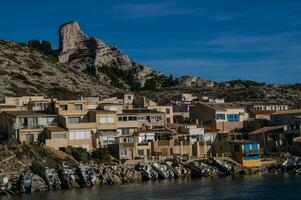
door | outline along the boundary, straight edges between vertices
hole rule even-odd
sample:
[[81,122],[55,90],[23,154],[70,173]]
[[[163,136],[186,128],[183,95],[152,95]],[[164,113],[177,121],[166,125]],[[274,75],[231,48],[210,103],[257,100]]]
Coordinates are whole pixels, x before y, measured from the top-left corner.
[[168,156],[168,148],[162,148],[161,151],[162,156]]
[[34,141],[34,134],[27,133],[26,135],[25,133],[25,143],[33,143]]

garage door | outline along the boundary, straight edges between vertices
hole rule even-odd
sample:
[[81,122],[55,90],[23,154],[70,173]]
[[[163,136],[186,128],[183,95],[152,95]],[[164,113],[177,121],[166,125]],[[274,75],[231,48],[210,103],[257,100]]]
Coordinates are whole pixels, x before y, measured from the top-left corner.
[[76,140],[91,139],[91,130],[70,130],[69,133],[69,140]]

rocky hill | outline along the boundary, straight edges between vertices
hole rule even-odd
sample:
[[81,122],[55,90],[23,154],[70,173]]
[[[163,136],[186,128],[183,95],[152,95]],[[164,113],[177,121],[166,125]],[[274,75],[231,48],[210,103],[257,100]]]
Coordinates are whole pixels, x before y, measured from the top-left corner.
[[106,81],[102,81],[97,79],[93,76],[78,71],[68,64],[59,63],[56,57],[44,53],[38,50],[34,49],[22,44],[18,44],[14,42],[0,40],[0,97],[18,95],[46,95],[64,98],[73,98],[81,94],[94,95],[98,95],[102,94],[106,95],[119,90],[110,86]]
[[286,103],[295,106],[300,103],[301,95],[301,84],[289,85],[271,85],[249,81],[243,81],[239,80],[224,82],[216,82],[199,78],[194,76],[184,76],[177,78],[159,73],[147,66],[136,63],[123,53],[116,47],[108,45],[96,38],[87,36],[80,28],[78,23],[73,21],[60,26],[59,31],[59,48],[54,50],[49,42],[36,40],[29,41],[27,45],[6,41],[0,40],[0,97],[12,95],[45,95],[62,98],[74,98],[81,94],[86,95],[103,95],[105,96],[117,91],[131,90],[147,96],[159,102],[165,102],[170,100],[174,96],[180,93],[189,92],[193,93],[197,96],[207,96],[211,98],[225,98],[226,101],[268,101]]

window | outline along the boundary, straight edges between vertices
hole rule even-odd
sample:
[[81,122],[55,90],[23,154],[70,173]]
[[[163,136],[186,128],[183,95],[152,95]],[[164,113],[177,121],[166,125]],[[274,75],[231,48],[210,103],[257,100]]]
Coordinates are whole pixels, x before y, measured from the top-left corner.
[[68,105],[60,105],[61,110],[66,110],[64,111],[68,110]]
[[127,149],[120,149],[120,155],[123,156],[127,156]]
[[166,108],[166,113],[169,114],[170,114],[170,109],[168,108]]
[[240,150],[240,145],[236,144],[234,147],[234,151],[237,152],[241,151]]
[[52,133],[52,139],[62,139],[66,138],[66,137],[65,133]]
[[238,114],[229,114],[228,116],[227,114],[228,121],[231,122],[236,122],[240,121],[240,115]]
[[216,120],[225,120],[225,114],[216,114],[215,117]]
[[20,117],[19,121],[20,123],[20,128],[34,128],[38,127],[38,118],[36,117]]
[[144,150],[142,149],[138,149],[138,155],[140,156],[144,156]]
[[133,98],[130,96],[128,96],[128,100],[131,100]]
[[133,143],[134,139],[133,141],[133,138],[129,137],[125,137],[123,140],[124,143]]
[[171,122],[170,119],[170,118],[166,118],[168,124],[169,123]]
[[102,124],[116,123],[115,122],[115,118],[113,117],[106,116],[102,116],[99,118],[99,122]]
[[69,124],[76,123],[80,123],[81,119],[81,117],[68,117],[68,122]]
[[53,116],[54,117],[42,117],[41,119],[41,123],[40,121],[41,125],[52,125],[57,123],[57,117]]
[[89,130],[80,130],[76,131],[69,131],[69,139],[72,140],[84,140],[91,139],[91,131]]
[[74,107],[74,109],[79,111],[83,109],[83,108],[82,104],[75,104]]
[[137,121],[137,116],[129,116],[128,119],[130,121]]

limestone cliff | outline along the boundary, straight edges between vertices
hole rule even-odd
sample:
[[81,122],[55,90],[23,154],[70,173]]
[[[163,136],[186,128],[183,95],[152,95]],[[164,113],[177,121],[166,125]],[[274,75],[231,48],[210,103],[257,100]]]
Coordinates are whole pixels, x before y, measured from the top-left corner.
[[143,86],[145,81],[151,73],[155,73],[153,70],[146,66],[138,64],[130,60],[130,58],[122,53],[117,47],[113,46],[109,46],[100,40],[96,38],[85,35],[81,30],[77,22],[73,21],[60,26],[59,33],[60,42],[59,49],[59,53],[58,57],[60,63],[67,63],[73,67],[82,70],[92,73],[100,77],[100,78],[104,78],[101,68],[104,66],[114,67],[119,69],[130,75],[129,79],[139,82]]

